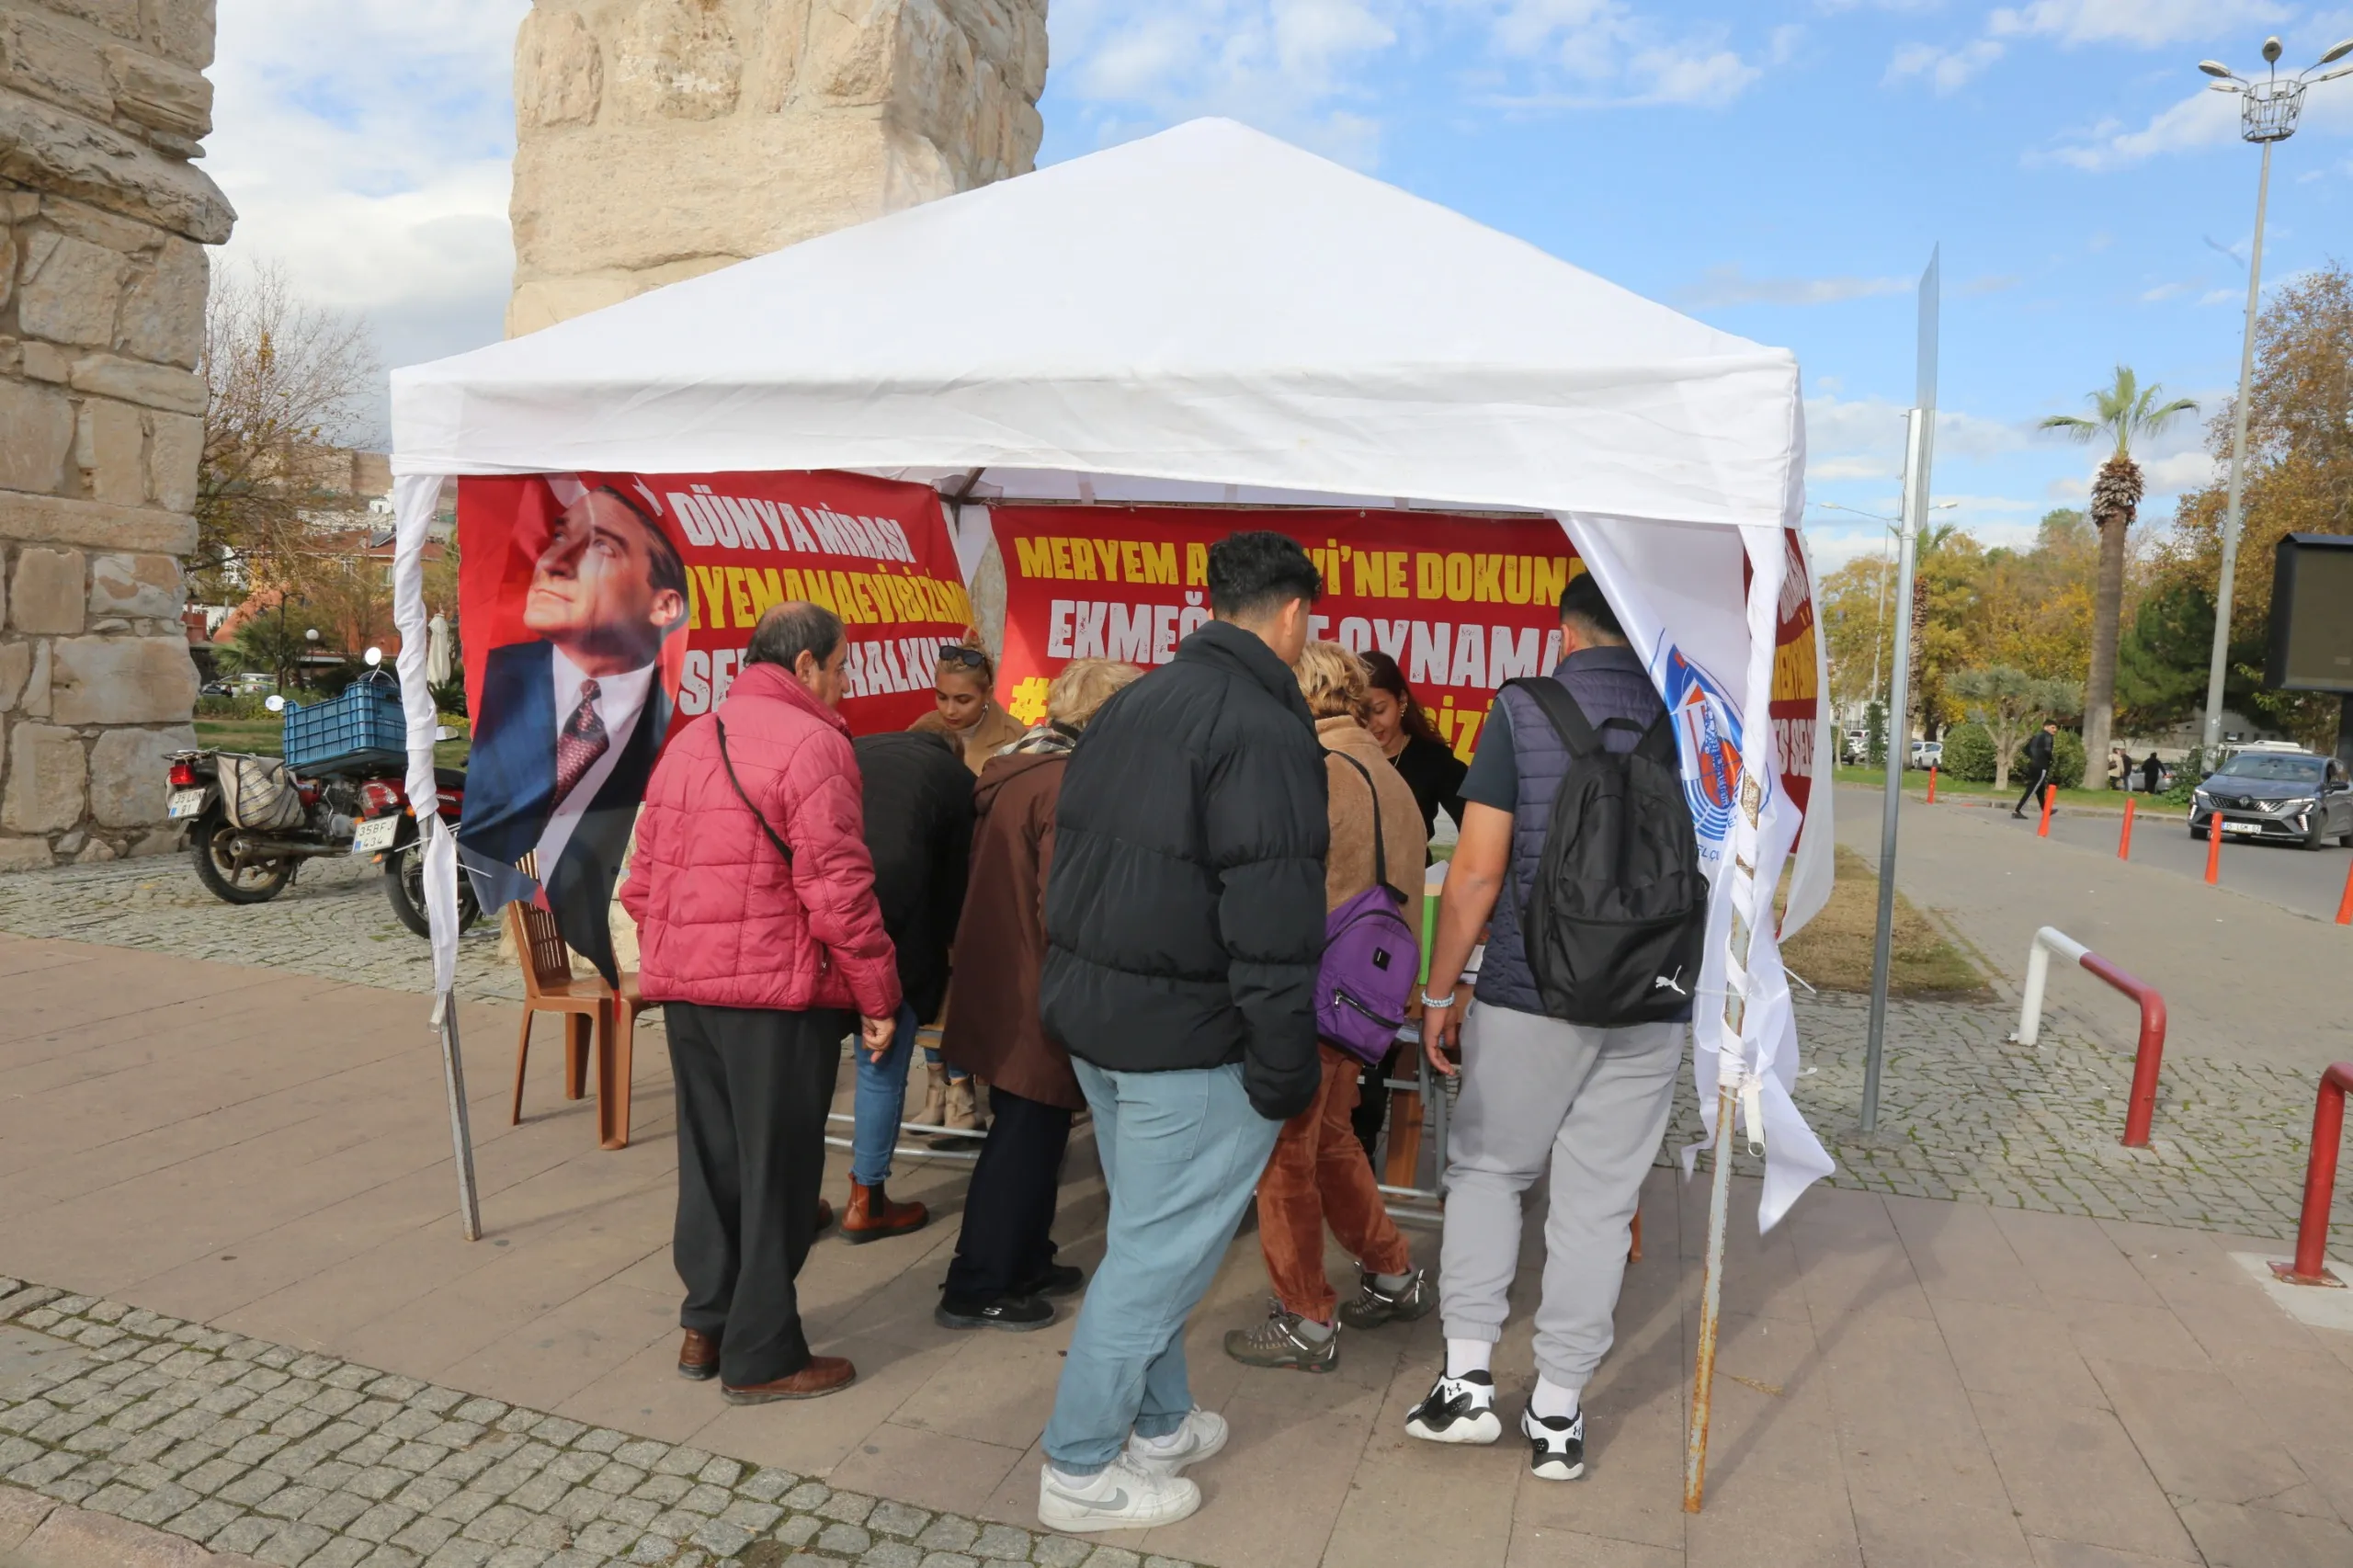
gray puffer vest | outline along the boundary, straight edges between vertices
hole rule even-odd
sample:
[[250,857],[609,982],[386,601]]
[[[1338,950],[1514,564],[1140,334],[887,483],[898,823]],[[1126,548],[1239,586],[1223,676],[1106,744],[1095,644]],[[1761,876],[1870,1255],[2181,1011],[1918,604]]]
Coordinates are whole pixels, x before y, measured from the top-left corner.
[[[1532,892],[1546,840],[1552,804],[1569,764],[1569,754],[1550,722],[1526,694],[1506,687],[1498,694],[1498,705],[1506,711],[1517,778],[1512,850],[1506,885],[1493,912],[1475,996],[1480,1003],[1540,1016],[1545,1011],[1525,955],[1518,914]],[[1626,647],[1581,649],[1564,657],[1553,671],[1597,728],[1611,718],[1626,719],[1646,730],[1665,709],[1639,656]],[[1602,731],[1603,744],[1613,753],[1631,751],[1639,736],[1618,730]]]

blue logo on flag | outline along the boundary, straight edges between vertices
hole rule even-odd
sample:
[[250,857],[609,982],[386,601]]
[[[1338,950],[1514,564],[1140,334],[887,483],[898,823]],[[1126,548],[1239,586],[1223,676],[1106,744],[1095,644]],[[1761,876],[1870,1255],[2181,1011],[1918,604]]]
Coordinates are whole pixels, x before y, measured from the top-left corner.
[[1741,778],[1741,728],[1739,717],[1722,687],[1708,672],[1670,645],[1661,682],[1668,711],[1674,716],[1684,786],[1699,841],[1719,851],[1729,831]]

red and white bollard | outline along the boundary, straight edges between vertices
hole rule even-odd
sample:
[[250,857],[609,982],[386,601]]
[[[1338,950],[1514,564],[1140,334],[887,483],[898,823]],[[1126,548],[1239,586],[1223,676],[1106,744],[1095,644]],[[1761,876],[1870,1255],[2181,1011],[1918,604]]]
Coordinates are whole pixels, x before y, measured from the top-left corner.
[[2270,1266],[2274,1276],[2284,1283],[2343,1288],[2343,1284],[2325,1265],[2329,1221],[2347,1091],[2353,1089],[2353,1062],[2337,1062],[2325,1070],[2320,1085],[2308,1161],[2307,1179],[2298,1233],[2296,1255],[2291,1263],[2273,1262]]
[[2130,849],[2134,819],[2135,802],[2128,796],[2125,805],[2118,855],[2119,859],[2129,859]]
[[2208,828],[2208,856],[2204,880],[2208,885],[2218,885],[2220,852],[2223,835],[2220,812],[2217,809],[2210,814]]
[[2138,1002],[2143,1016],[2122,1144],[2145,1149],[2149,1141],[2167,1025],[2166,1009],[2160,993],[2055,928],[2047,926],[2039,929],[2030,946],[2019,1027],[2012,1040],[2026,1046],[2036,1045],[2051,955],[2054,951]]

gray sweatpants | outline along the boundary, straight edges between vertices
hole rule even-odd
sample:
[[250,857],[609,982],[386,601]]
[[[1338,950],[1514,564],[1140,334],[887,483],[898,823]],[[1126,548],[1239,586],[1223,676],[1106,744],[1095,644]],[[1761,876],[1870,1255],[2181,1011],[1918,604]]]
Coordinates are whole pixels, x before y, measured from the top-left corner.
[[1447,1338],[1497,1341],[1508,1316],[1507,1293],[1516,1273],[1522,1231],[1522,1195],[1552,1161],[1542,1294],[1536,1316],[1535,1356],[1540,1371],[1553,1383],[1582,1390],[1613,1341],[1614,1317],[1642,1184],[1659,1149],[1670,1113],[1689,1025],[1676,1023],[1592,1028],[1480,1003],[1472,1008],[1463,1027],[1463,1087],[1451,1132],[1440,1269],[1442,1316]]

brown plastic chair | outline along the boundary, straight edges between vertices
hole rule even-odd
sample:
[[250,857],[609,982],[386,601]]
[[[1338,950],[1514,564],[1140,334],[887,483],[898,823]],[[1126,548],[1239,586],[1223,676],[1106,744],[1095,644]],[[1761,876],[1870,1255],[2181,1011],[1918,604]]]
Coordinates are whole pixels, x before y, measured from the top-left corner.
[[585,1097],[592,1035],[597,1047],[598,1132],[601,1147],[618,1150],[628,1142],[634,1021],[646,1006],[638,995],[634,971],[621,973],[619,990],[608,989],[598,975],[574,976],[571,954],[550,912],[520,900],[507,905],[509,926],[521,966],[525,986],[524,1013],[519,1037],[510,1124],[519,1126],[531,1028],[536,1014],[546,1012],[564,1016],[566,1027],[565,1097],[574,1101]]

